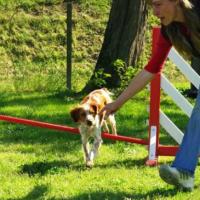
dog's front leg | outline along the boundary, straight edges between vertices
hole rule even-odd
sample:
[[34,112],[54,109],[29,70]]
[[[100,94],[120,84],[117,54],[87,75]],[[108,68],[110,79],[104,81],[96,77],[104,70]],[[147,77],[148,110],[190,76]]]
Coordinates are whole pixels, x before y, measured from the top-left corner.
[[101,145],[102,141],[101,134],[101,128],[98,128],[95,136],[92,151],[91,149],[90,153],[89,157],[90,155],[90,160],[93,160],[97,155],[99,151],[99,149]]
[[116,124],[115,118],[113,114],[111,115],[107,118],[108,122],[110,125],[112,130],[112,134],[117,135]]
[[108,134],[109,132],[109,130],[106,120],[104,120],[103,124],[105,128],[105,130]]
[[86,135],[81,134],[82,144],[84,154],[85,158],[86,165],[87,167],[87,163],[88,163],[90,159],[89,152],[89,142],[88,141],[89,137],[84,136]]

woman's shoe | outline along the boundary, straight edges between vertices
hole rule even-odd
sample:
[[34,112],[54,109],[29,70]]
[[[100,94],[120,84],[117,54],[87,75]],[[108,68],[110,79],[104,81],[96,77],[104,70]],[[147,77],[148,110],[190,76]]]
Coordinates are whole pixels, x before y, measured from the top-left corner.
[[159,169],[159,174],[162,179],[163,180],[167,183],[178,187],[184,190],[188,191],[192,191],[194,187],[194,177],[187,172],[184,172],[179,170],[174,167],[171,167],[167,165],[161,165]]

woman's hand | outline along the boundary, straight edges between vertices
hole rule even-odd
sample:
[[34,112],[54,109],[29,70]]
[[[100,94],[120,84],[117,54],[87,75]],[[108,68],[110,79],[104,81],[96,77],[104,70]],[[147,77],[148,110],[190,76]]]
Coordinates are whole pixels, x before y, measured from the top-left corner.
[[110,103],[104,106],[100,112],[99,114],[101,115],[101,114],[105,115],[105,119],[111,114],[112,114],[118,110],[118,106],[117,106],[116,102],[111,102],[113,103]]
[[114,102],[108,104],[101,110],[99,114],[104,116],[106,118],[111,114],[115,112],[127,101],[133,96],[144,88],[147,83],[151,80],[152,80],[155,75],[155,74],[149,72],[144,69],[140,72],[134,77],[129,85],[120,95]]

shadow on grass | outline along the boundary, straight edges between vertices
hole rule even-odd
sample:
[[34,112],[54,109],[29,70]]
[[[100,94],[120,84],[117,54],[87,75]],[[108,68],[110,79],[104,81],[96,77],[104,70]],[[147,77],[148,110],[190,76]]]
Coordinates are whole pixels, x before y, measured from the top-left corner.
[[[69,132],[54,130],[43,128],[29,126],[18,124],[9,123],[0,121],[0,134],[1,142],[5,144],[7,143],[10,144],[43,144],[41,145],[48,144],[57,144],[58,142],[64,146],[65,143],[68,143],[73,142],[76,146],[78,145],[79,147],[80,143],[80,135],[78,134],[73,134]],[[65,149],[70,150],[68,145]],[[59,144],[58,147],[59,149]]]
[[20,173],[23,174],[28,174],[29,176],[40,175],[42,176],[48,174],[46,173],[56,174],[62,172],[62,170],[69,169],[75,170],[77,171],[84,170],[84,165],[79,165],[66,161],[57,161],[49,162],[45,161],[43,162],[35,162],[31,164],[26,164],[21,167]]
[[111,162],[107,162],[104,164],[100,164],[96,165],[96,167],[103,168],[125,168],[130,169],[135,167],[135,166],[139,167],[143,167],[145,166],[146,158],[141,158],[143,159],[136,159],[132,160],[134,159],[130,160],[132,159],[119,160],[115,160]]
[[131,194],[123,192],[116,192],[116,193],[108,191],[104,192],[96,192],[86,193],[76,196],[72,197],[60,198],[52,198],[51,200],[91,200],[100,200],[104,199],[109,200],[113,200],[132,199],[136,200],[149,199],[157,199],[159,196],[159,199],[167,197],[171,197],[175,196],[178,192],[180,190],[174,189],[155,189],[145,193],[135,193],[133,190],[133,194]]
[[[50,200],[104,200],[102,199],[110,200],[114,200],[131,199],[138,200],[153,199],[157,199],[172,198],[178,193],[181,191],[175,188],[169,189],[161,189],[157,188],[152,190],[145,193],[137,193],[133,191],[132,194],[123,192],[112,192],[108,191],[102,192],[96,192],[96,191],[88,193],[84,193],[73,197],[64,197],[60,198],[52,197],[48,199]],[[26,196],[21,198],[17,198],[13,199],[11,198],[8,200],[32,200],[41,199],[45,198],[45,195],[48,191],[48,187],[44,185],[40,185],[42,186],[37,186]]]
[[[75,124],[73,123],[69,114],[69,108],[67,105],[76,102],[72,99],[66,100],[67,96],[63,94],[51,94],[39,95],[33,94],[35,95],[28,94],[24,96],[15,94],[10,94],[4,95],[0,93],[1,98],[0,99],[0,114],[10,115],[16,117],[20,117],[32,120],[62,125],[66,126],[75,127]],[[6,122],[0,120],[0,126],[2,126],[0,135],[1,139],[4,143],[16,143],[20,142],[25,143],[50,143],[53,141],[59,141],[60,139],[68,141],[71,140],[79,140],[79,136],[72,136],[72,134],[66,132],[62,132],[54,130],[45,129]],[[15,114],[9,113],[1,112],[1,108],[8,106],[13,106],[14,108],[19,106],[22,105],[23,109]],[[37,109],[42,110],[45,105],[49,106],[54,105],[58,106],[53,108],[52,112],[47,110],[48,111],[44,114],[37,115]],[[63,109],[63,107],[59,109],[59,106],[62,106],[66,104],[66,111],[61,112],[60,109]]]
[[[157,188],[152,190],[145,193],[137,193],[133,191],[132,194],[123,192],[112,192],[108,191],[102,192],[96,192],[96,191],[88,193],[84,193],[73,197],[64,197],[60,198],[52,197],[48,199],[50,200],[104,200],[102,199],[110,200],[114,200],[131,199],[138,200],[153,199],[157,199],[172,198],[178,193],[181,191],[176,188],[168,189],[161,189]],[[45,199],[46,194],[48,191],[48,187],[44,185],[39,185],[41,186],[36,186],[31,192],[24,197],[20,198],[9,198],[9,200],[28,200]]]
[[56,92],[48,93],[42,93],[40,94],[39,92],[31,93],[23,93],[23,95],[15,93],[7,93],[9,94],[1,93],[0,91],[1,100],[0,98],[0,103],[1,107],[10,106],[10,107],[13,106],[27,105],[33,106],[31,105],[37,106],[41,106],[45,105],[47,101],[51,104],[53,103],[58,104],[58,103],[61,104],[66,102],[67,101],[68,103],[73,102],[78,102],[84,97],[80,95],[76,95],[76,93],[54,93]]
[[37,186],[28,194],[27,195],[27,196],[20,198],[9,198],[9,200],[31,200],[44,199],[45,197],[46,192],[48,191],[48,187],[44,185],[39,185],[41,186]]
[[[61,94],[48,93],[43,95],[38,93],[32,95],[30,92],[30,94],[20,95],[14,94],[12,97],[12,94],[3,95],[2,96],[0,92],[1,99],[0,97],[0,114],[10,115],[10,116],[22,118],[39,121],[56,124],[65,125],[73,125],[73,123],[69,113],[70,108],[73,104],[77,103],[77,100],[65,95]],[[46,106],[51,109],[52,106],[52,111],[47,109],[45,114],[37,114],[38,111],[43,111],[44,106],[46,110]],[[13,110],[17,109],[17,111],[12,111],[12,109],[9,109],[9,112],[3,110],[7,107],[13,108]],[[21,108],[19,107],[22,106],[21,111],[16,108]],[[59,107],[61,106],[62,108]]]
[[[53,161],[51,162],[45,161],[43,162],[36,162],[29,164],[24,164],[21,168],[19,172],[21,174],[27,174],[30,176],[40,175],[41,176],[45,175],[49,173],[52,174],[56,174],[60,173],[64,170],[73,170],[78,171],[93,170],[91,169],[86,168],[84,162],[81,162],[81,164],[76,163],[68,161]],[[118,160],[111,162],[110,162],[103,164],[96,164],[93,168],[93,169],[98,168],[104,169],[105,168],[115,168],[117,169],[122,168],[126,168],[130,169],[136,167],[134,166],[140,167],[144,167],[145,159],[131,160],[128,159],[124,160]]]
[[[39,109],[46,105],[65,105],[65,101],[68,104],[72,103],[79,102],[81,96],[77,96],[74,98],[68,100],[64,99],[75,95],[72,93],[67,94],[65,93],[51,93],[37,96],[37,92],[35,95],[28,94],[24,97],[20,95],[14,94],[12,98],[8,98],[12,95],[11,94],[3,95],[2,93],[2,97],[0,100],[1,107],[23,105],[27,106],[27,109],[23,110],[21,114],[23,118],[27,118],[40,121],[71,126],[75,127],[77,125],[73,124],[73,123],[67,110],[61,114],[58,108],[58,112],[55,111],[51,113],[46,113],[39,116],[39,120],[37,114],[35,117],[35,109]],[[123,121],[123,123],[118,123],[117,126],[120,135],[143,138],[143,139],[148,137],[148,133],[147,126],[143,125],[145,120],[143,115],[137,116],[137,119],[134,119],[132,113],[124,115],[118,113],[119,121]],[[9,131],[15,133],[16,136],[12,135],[11,137],[6,134],[1,138],[6,142],[14,142],[15,139],[20,140],[20,136],[26,143],[26,138],[29,144],[29,138],[26,131],[23,135],[23,132],[28,130],[20,125],[12,125],[3,121],[3,127],[9,127]],[[35,128],[35,132],[34,134],[37,138],[36,133],[42,134],[46,137],[52,138],[52,136],[48,136],[47,131],[40,129]],[[180,118],[180,114],[173,113],[173,118],[178,119]],[[40,141],[32,137],[31,136],[32,141]],[[55,136],[56,138],[58,134],[56,132]],[[72,140],[74,138],[69,136]],[[38,139],[42,139],[39,136]],[[6,129],[5,133],[8,131]],[[167,143],[169,141],[166,139]],[[129,124],[133,121],[133,123]],[[70,108],[65,107],[68,109]],[[14,140],[11,139],[14,138]],[[32,134],[34,133],[29,133]]]

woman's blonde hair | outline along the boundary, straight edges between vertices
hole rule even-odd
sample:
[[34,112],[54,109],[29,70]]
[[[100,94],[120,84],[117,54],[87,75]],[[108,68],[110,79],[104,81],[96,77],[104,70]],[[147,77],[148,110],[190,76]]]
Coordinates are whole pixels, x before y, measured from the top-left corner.
[[[180,27],[180,23],[174,22],[167,26],[162,26],[162,30],[170,40],[175,48],[182,54],[188,57],[192,55],[200,56],[200,12],[198,15],[198,8],[196,8],[194,4],[193,6],[192,0],[180,0],[180,6],[183,11],[183,12],[185,19],[186,26],[188,27],[190,33],[190,37],[188,37],[182,34],[182,31]],[[187,38],[192,38],[190,39]]]

